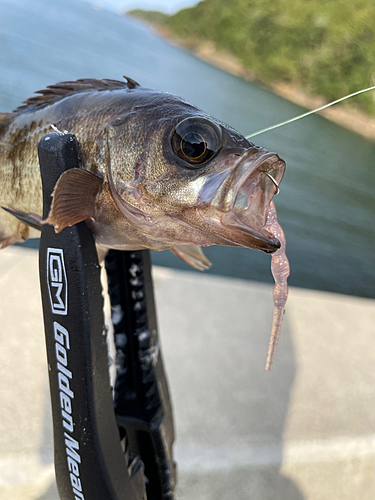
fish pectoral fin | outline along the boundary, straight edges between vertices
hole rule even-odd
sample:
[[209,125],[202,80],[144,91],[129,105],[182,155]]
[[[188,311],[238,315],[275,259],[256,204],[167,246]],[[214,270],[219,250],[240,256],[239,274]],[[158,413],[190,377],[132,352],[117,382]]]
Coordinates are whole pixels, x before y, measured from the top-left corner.
[[200,246],[190,245],[178,245],[171,249],[172,252],[185,262],[191,266],[201,271],[208,269],[211,265],[211,262],[207,259],[202,250]]
[[86,220],[95,217],[96,208],[96,204],[104,182],[104,179],[86,170],[78,168],[72,168],[63,173],[57,182],[52,195],[53,198],[49,215],[47,219],[43,222],[54,226],[57,234],[65,228]]
[[27,225],[32,227],[37,230],[41,231],[42,227],[42,219],[39,215],[31,213],[26,213],[13,209],[6,207],[2,207],[3,209]]

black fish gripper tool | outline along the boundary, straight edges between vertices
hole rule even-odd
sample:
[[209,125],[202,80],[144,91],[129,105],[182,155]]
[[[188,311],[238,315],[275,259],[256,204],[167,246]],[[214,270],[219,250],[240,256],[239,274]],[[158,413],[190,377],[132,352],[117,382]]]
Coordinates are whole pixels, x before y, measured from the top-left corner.
[[[93,234],[85,222],[66,228],[56,235],[52,226],[43,224],[39,253],[40,276],[52,409],[56,482],[61,500],[173,500],[176,481],[176,466],[173,459],[174,432],[171,403],[158,338],[149,251],[110,251],[105,260],[115,336],[117,377],[114,389],[110,387],[107,338],[107,334],[104,324],[102,288],[100,278],[100,269]],[[51,133],[41,139],[38,150],[43,189],[43,218],[48,217],[53,189],[60,175],[69,168],[80,168],[75,135]]]

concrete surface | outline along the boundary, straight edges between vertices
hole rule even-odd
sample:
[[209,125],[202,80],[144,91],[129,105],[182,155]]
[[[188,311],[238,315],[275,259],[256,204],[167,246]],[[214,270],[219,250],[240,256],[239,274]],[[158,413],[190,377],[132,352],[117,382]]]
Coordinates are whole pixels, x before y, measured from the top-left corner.
[[[357,500],[375,499],[375,301],[299,289],[291,289],[282,336],[272,373],[265,372],[264,367],[272,315],[271,287],[263,284],[195,274],[156,267],[155,282],[160,332],[174,406],[177,435],[176,456],[179,466],[179,483],[177,494],[178,500]],[[36,251],[11,247],[0,254],[0,500],[58,500],[53,478],[53,452],[47,374],[39,289]]]

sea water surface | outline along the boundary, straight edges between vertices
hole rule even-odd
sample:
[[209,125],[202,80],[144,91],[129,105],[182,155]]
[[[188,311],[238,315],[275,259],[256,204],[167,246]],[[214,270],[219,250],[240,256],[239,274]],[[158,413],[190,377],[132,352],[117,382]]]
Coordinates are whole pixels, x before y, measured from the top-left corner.
[[[229,124],[245,135],[302,113],[302,108],[258,86],[240,79],[197,59],[190,54],[166,42],[146,27],[135,21],[104,11],[100,11],[79,0],[0,0],[0,112],[11,111],[36,90],[59,81],[81,78],[120,78],[125,74],[138,81],[141,85],[179,94],[217,118]],[[279,154],[287,163],[287,171],[281,186],[281,193],[275,199],[280,221],[287,237],[287,252],[291,265],[290,285],[375,298],[375,230],[374,226],[375,204],[375,144],[318,116],[312,116],[255,138],[256,143]],[[210,273],[271,282],[270,257],[260,252],[240,248],[212,247],[204,251],[213,263]],[[189,269],[169,252],[153,252],[153,263]]]

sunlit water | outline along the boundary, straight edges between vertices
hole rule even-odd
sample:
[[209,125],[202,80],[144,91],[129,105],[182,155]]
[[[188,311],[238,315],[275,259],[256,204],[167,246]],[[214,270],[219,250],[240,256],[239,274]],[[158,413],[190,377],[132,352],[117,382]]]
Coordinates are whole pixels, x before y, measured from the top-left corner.
[[[36,90],[58,81],[88,77],[120,79],[124,73],[146,86],[179,94],[217,118],[227,122],[245,135],[301,113],[301,108],[267,91],[228,74],[167,43],[140,24],[104,11],[99,11],[78,0],[0,0],[0,111],[10,111]],[[291,268],[290,284],[363,296],[375,297],[375,232],[374,225],[375,203],[375,144],[318,116],[314,116],[257,137],[255,142],[278,154],[287,162],[287,171],[281,186],[281,193],[275,200],[279,215],[279,220],[285,231]],[[248,279],[271,282],[270,257],[260,252],[226,247],[212,247],[205,251],[214,264],[209,272]],[[188,268],[169,252],[153,254],[153,263]]]

